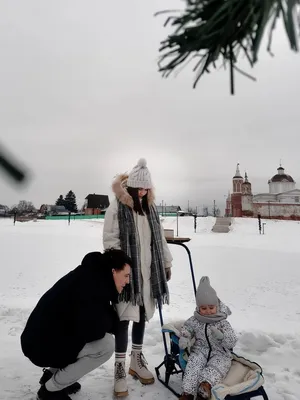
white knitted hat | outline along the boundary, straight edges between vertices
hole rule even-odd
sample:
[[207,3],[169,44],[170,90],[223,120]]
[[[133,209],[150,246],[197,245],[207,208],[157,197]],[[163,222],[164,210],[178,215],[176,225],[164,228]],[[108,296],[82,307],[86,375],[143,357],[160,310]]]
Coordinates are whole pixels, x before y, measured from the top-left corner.
[[145,159],[141,158],[136,165],[129,174],[127,181],[127,186],[130,187],[137,188],[152,189],[152,185],[151,176],[149,171],[147,167],[147,163]]

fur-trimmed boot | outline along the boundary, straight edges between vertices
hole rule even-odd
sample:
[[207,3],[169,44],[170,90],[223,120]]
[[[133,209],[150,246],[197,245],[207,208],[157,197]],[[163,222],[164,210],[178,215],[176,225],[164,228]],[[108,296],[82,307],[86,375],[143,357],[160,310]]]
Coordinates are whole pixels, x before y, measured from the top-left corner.
[[147,362],[142,352],[142,346],[140,345],[134,345],[133,343],[132,348],[131,357],[131,361],[129,370],[129,374],[138,379],[142,384],[146,385],[153,384],[155,380],[153,374],[148,370],[147,366]]

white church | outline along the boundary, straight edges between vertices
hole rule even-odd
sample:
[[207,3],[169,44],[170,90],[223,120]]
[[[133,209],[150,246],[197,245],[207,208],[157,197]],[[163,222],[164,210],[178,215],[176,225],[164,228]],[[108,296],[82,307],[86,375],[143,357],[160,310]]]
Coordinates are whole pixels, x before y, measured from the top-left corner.
[[257,194],[253,196],[253,202],[259,202],[270,201],[273,203],[277,203],[294,204],[300,202],[300,189],[296,189],[296,184],[294,180],[290,175],[286,174],[284,169],[281,165],[277,170],[277,174],[276,174],[268,181],[269,189],[269,193],[265,193]]
[[269,192],[252,195],[252,187],[247,175],[243,178],[240,173],[239,164],[237,164],[236,172],[233,178],[233,193],[227,197],[225,215],[230,215],[236,217],[255,217],[259,214],[264,218],[300,220],[300,189],[296,189],[296,184],[292,176],[286,174],[284,168],[280,165],[276,173],[272,178],[268,180]]

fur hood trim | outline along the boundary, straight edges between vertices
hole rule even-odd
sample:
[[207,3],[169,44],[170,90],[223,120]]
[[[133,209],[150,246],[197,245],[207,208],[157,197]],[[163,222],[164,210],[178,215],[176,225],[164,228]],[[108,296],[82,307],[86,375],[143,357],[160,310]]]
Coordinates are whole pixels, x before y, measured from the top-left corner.
[[[134,206],[132,197],[131,197],[127,191],[127,184],[128,174],[120,174],[114,180],[112,185],[112,189],[118,200],[125,205],[129,206],[131,209]],[[153,205],[154,203],[154,194],[153,189],[148,189],[148,199],[149,205]]]

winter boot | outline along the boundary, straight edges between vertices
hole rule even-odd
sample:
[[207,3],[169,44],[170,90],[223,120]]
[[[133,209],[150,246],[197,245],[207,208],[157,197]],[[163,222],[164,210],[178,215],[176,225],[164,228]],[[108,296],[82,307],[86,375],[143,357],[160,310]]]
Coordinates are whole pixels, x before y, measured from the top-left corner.
[[[44,368],[43,370],[43,374],[39,381],[40,385],[44,385],[46,382],[52,378],[53,374],[49,369]],[[63,389],[67,394],[74,394],[78,392],[81,388],[81,387],[80,383],[76,382],[75,383]]]
[[131,354],[131,361],[129,370],[129,374],[138,379],[141,383],[145,385],[152,384],[154,383],[154,378],[153,374],[149,371],[147,367],[147,363],[143,354],[141,351],[137,351],[133,350]]
[[180,400],[194,400],[194,395],[190,394],[182,393],[179,399]]
[[123,361],[116,360],[115,362],[114,381],[114,395],[117,397],[124,397],[128,396],[128,391],[126,375],[125,368],[125,360]]
[[204,399],[204,400],[212,398],[211,397],[211,385],[207,382],[203,382],[199,385],[198,394],[201,400]]
[[65,390],[56,391],[52,392],[47,390],[45,386],[46,385],[42,385],[37,394],[37,400],[71,400],[71,399],[65,391]]

